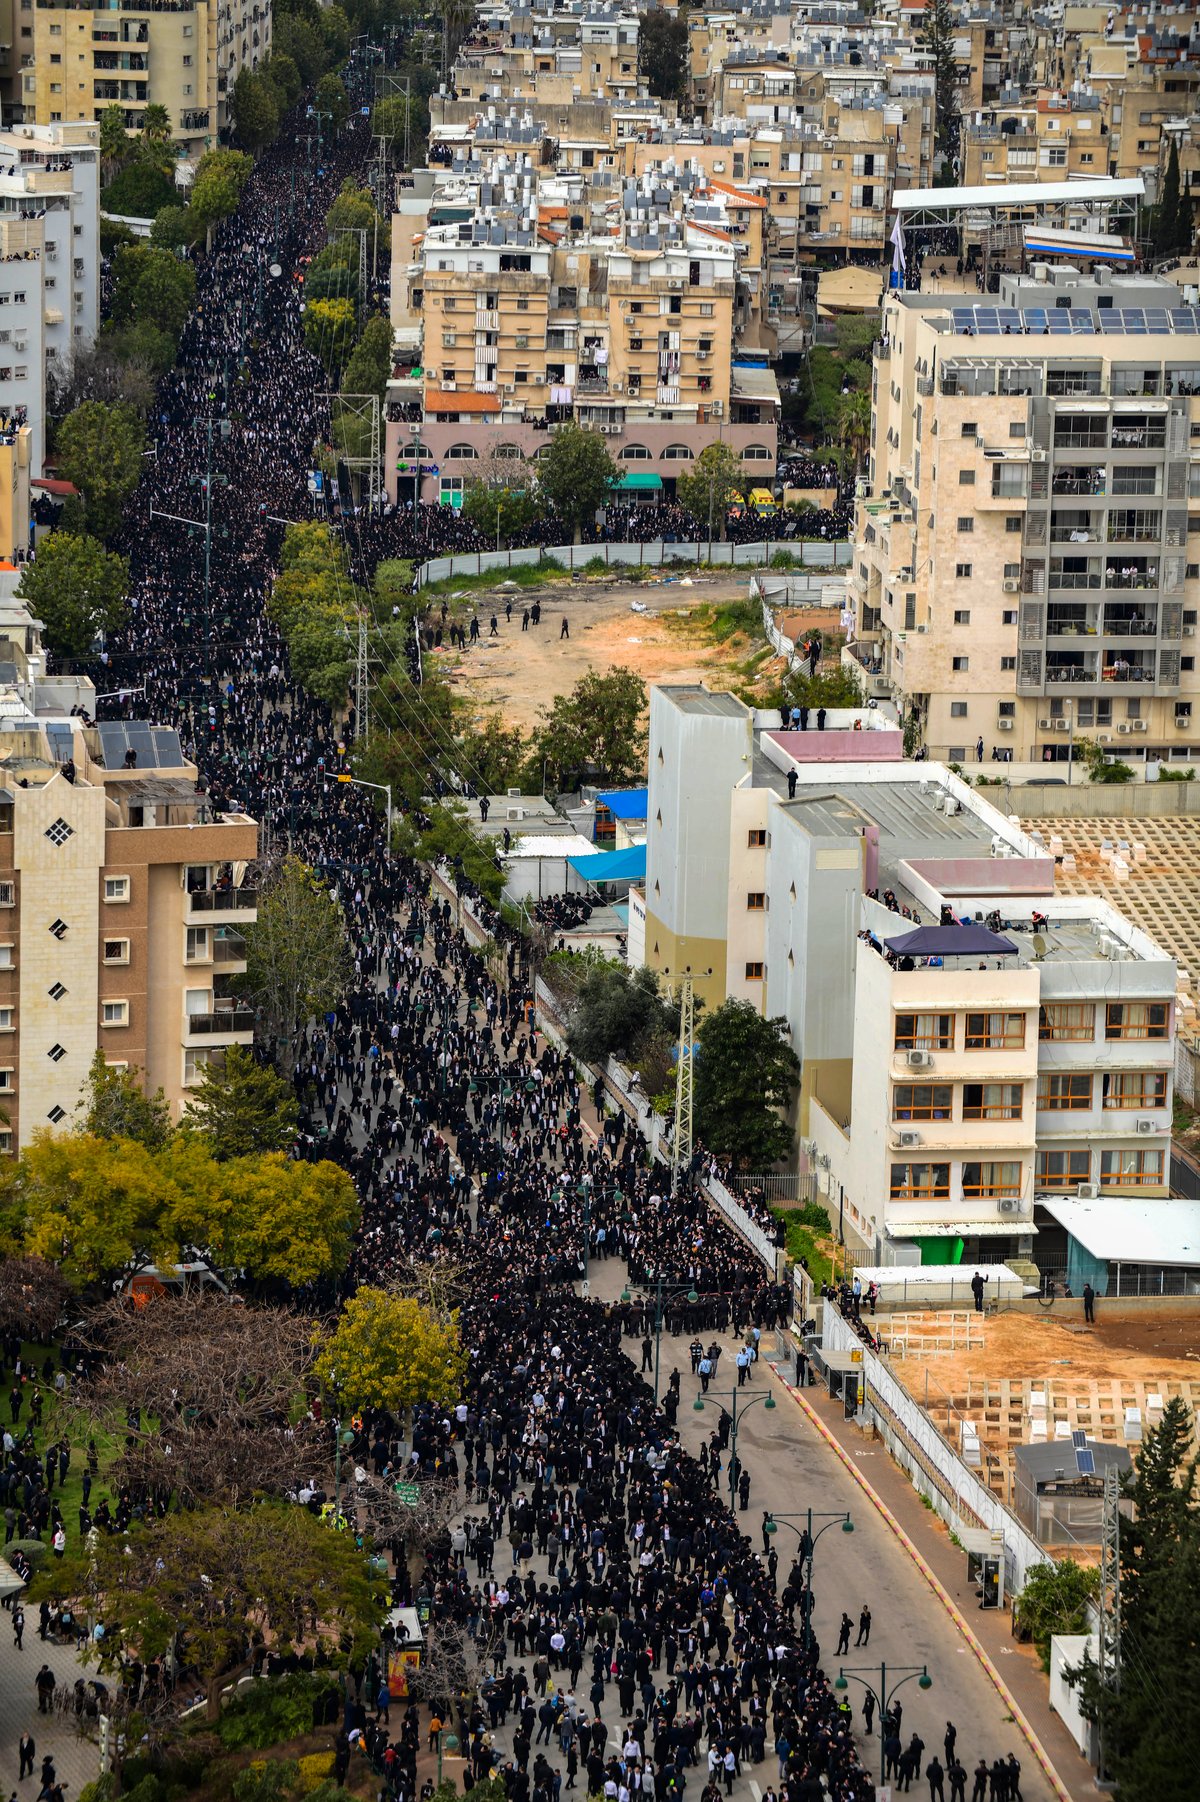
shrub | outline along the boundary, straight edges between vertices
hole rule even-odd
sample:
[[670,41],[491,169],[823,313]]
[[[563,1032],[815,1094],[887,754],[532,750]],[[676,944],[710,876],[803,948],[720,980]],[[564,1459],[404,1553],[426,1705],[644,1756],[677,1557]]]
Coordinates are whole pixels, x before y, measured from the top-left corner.
[[16,1553],[22,1554],[28,1562],[32,1572],[37,1572],[45,1565],[49,1549],[40,1539],[14,1539],[5,1549],[4,1555],[7,1559]]
[[307,1798],[333,1774],[334,1756],[332,1751],[304,1755],[298,1760],[299,1780],[299,1794]]
[[334,1678],[295,1673],[276,1679],[262,1680],[239,1689],[223,1712],[218,1727],[218,1734],[223,1746],[230,1750],[264,1748],[302,1735],[313,1730],[315,1712],[335,1686]]
[[1160,765],[1157,779],[1161,782],[1190,782],[1194,780],[1195,773],[1193,768],[1169,768]]
[[796,560],[792,552],[785,550],[780,550],[772,554],[769,561],[769,567],[777,569],[790,569],[795,565]]
[[796,1211],[794,1216],[802,1227],[826,1234],[832,1231],[831,1220],[827,1209],[818,1203],[809,1202]]
[[606,558],[597,555],[590,558],[583,567],[583,573],[590,575],[605,575],[608,570],[608,564]]

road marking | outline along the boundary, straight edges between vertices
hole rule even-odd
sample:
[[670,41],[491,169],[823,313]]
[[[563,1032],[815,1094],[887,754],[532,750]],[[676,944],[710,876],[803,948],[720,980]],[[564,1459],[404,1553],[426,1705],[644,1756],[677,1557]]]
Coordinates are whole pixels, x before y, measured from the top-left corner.
[[752,1778],[749,1782],[749,1787],[753,1802],[761,1802],[761,1791],[759,1786]]

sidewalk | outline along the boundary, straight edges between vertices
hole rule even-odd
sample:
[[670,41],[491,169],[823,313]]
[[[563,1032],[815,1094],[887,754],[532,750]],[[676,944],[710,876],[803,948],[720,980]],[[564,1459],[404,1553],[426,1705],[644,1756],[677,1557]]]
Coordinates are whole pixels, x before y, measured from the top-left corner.
[[[96,1675],[81,1664],[73,1648],[42,1642],[37,1634],[38,1608],[27,1604],[23,1648],[18,1652],[13,1641],[10,1613],[0,1611],[0,1782],[26,1802],[32,1802],[38,1791],[42,1756],[52,1754],[57,1774],[71,1798],[77,1798],[81,1788],[99,1775],[99,1745],[77,1735],[74,1714],[56,1709],[52,1715],[39,1715],[34,1681],[43,1663],[47,1663],[57,1679],[58,1692],[71,1692],[77,1678]],[[28,1729],[36,1744],[35,1775],[18,1785],[18,1744],[21,1734]]]

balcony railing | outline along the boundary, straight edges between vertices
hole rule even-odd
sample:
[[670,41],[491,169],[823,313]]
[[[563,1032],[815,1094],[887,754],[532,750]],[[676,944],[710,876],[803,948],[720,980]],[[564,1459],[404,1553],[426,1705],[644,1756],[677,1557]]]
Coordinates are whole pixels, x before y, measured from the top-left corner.
[[185,1030],[190,1035],[216,1035],[225,1036],[241,1033],[253,1033],[256,1016],[252,1007],[238,1006],[201,1014],[186,1014],[185,1019]]
[[256,908],[258,889],[248,886],[188,892],[187,903],[192,912],[230,912]]
[[214,933],[213,942],[213,962],[218,965],[245,962],[247,957],[247,945],[243,936],[227,928],[217,928]]

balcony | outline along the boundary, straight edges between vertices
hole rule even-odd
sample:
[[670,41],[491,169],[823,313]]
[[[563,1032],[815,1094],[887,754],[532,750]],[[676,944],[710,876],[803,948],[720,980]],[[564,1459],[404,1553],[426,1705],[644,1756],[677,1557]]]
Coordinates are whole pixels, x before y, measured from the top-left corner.
[[1159,416],[1143,418],[1133,416],[1119,415],[1113,420],[1111,441],[1113,450],[1142,449],[1157,449],[1165,447],[1166,431],[1165,418]]
[[1046,636],[1096,636],[1098,629],[1098,609],[1081,603],[1049,604],[1047,609]]
[[1159,585],[1159,566],[1157,562],[1142,558],[1119,560],[1110,559],[1104,566],[1104,584],[1105,588],[1157,589]]
[[1105,661],[1102,671],[1102,680],[1118,684],[1132,684],[1153,683],[1156,676],[1156,658],[1154,652],[1135,652],[1128,655],[1118,652],[1105,654]]
[[226,926],[218,926],[213,929],[212,958],[214,965],[227,970],[244,970],[247,956],[247,945],[244,937],[234,929]]
[[1075,684],[1094,684],[1098,679],[1098,653],[1070,652],[1052,652],[1047,655],[1046,680],[1049,685]]
[[215,1038],[225,1042],[252,1042],[256,1017],[253,1008],[240,1004],[231,1004],[227,1006],[218,1006],[211,1012],[184,1015],[183,1028],[185,1046],[197,1041],[210,1042]]
[[1104,537],[1101,515],[1065,510],[1056,512],[1051,516],[1050,543],[1100,543]]
[[222,914],[235,917],[240,921],[252,923],[256,916],[258,889],[249,886],[231,887],[186,892],[185,909],[188,916],[198,916],[205,918],[213,914]]
[[581,373],[575,385],[576,396],[603,396],[608,394],[609,388],[607,373],[595,373],[585,374]]
[[1118,606],[1105,606],[1103,618],[1103,629],[1105,637],[1154,637],[1158,629],[1158,608],[1152,605],[1144,607]]
[[1084,466],[1056,469],[1051,483],[1052,493],[1057,496],[1102,497],[1107,493],[1107,476],[1104,466]]

